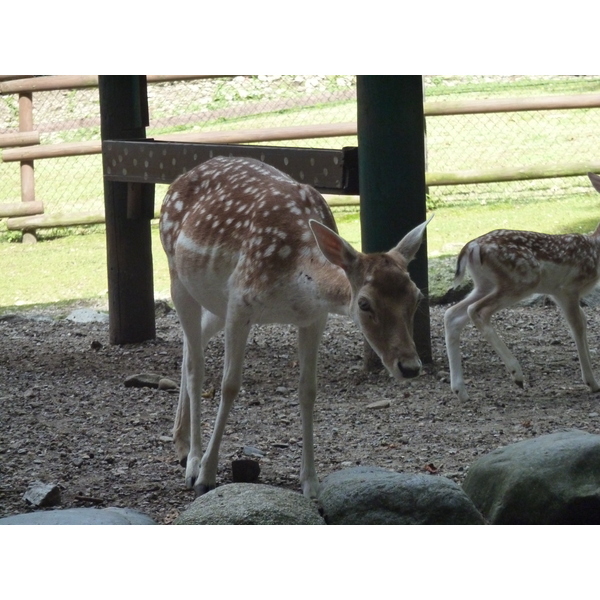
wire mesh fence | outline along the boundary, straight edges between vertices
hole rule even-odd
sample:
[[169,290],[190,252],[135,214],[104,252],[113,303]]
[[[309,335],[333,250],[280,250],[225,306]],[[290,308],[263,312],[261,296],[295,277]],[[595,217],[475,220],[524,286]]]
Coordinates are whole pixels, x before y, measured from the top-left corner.
[[[502,167],[523,168],[532,166],[600,160],[600,108],[543,110],[481,114],[472,114],[428,117],[426,121],[428,170],[432,172],[449,172],[477,169],[489,169]],[[555,95],[574,95],[600,91],[600,76],[512,76],[502,77],[480,76],[430,77],[425,79],[425,102],[453,102],[470,99],[535,97]],[[579,194],[594,194],[586,176],[429,187],[429,203],[431,207],[452,205],[467,206],[471,203],[490,204],[502,202],[527,203],[550,198],[560,199]]]
[[[191,131],[200,132],[256,129],[351,122],[356,120],[356,79],[353,75],[239,76],[148,84],[150,123],[147,137]],[[524,166],[600,159],[600,108],[517,112],[426,117],[428,170],[434,172]],[[466,99],[577,94],[600,91],[600,76],[519,76],[497,77],[471,76],[425,76],[425,102],[454,102],[459,99]],[[35,160],[35,197],[44,202],[46,213],[103,212],[102,168],[100,154]],[[33,93],[34,127],[39,132],[41,144],[100,140],[99,98],[97,87],[72,90],[41,91]],[[590,192],[586,177],[566,177],[540,180],[430,187],[429,206],[530,202],[540,198],[561,197]],[[21,201],[19,162],[0,162],[0,204]],[[18,132],[19,114],[16,95],[0,95],[0,133]],[[357,145],[356,137],[306,139],[269,143],[318,148],[336,148]],[[163,196],[165,186],[157,186],[157,200]]]

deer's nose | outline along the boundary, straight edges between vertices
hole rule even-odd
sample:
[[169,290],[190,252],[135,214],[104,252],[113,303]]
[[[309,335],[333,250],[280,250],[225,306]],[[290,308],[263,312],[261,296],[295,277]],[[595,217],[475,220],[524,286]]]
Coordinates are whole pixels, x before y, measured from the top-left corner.
[[412,378],[417,377],[421,371],[421,367],[420,363],[417,367],[407,367],[403,366],[399,361],[398,366],[404,378]]

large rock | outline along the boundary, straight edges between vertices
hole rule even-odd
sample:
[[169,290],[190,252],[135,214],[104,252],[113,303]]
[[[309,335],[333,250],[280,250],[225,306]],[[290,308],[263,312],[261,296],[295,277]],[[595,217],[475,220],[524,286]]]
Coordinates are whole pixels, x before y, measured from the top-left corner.
[[146,515],[131,509],[111,507],[105,509],[89,508],[76,508],[57,510],[40,511],[10,516],[0,519],[0,525],[153,525],[157,523]]
[[242,483],[232,483],[217,488],[199,497],[173,523],[177,525],[218,525],[222,524],[265,525],[324,525],[325,523],[314,503],[299,493],[262,484]]
[[358,467],[332,473],[323,480],[319,497],[327,524],[383,524],[387,525],[432,524],[484,524],[484,520],[470,500],[456,483],[444,477],[428,475],[397,473],[374,467]]
[[491,524],[600,524],[600,436],[574,430],[546,435],[513,444],[496,450],[476,461],[471,467],[463,484],[463,489]]

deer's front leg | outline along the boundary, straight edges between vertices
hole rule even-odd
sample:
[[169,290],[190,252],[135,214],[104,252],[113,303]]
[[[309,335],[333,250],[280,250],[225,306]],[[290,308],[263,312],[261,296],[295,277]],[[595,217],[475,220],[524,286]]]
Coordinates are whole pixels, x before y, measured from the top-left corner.
[[301,414],[303,439],[302,446],[302,458],[300,476],[300,482],[303,495],[308,498],[317,499],[319,490],[319,483],[316,472],[314,457],[314,435],[313,431],[314,415],[314,407],[317,390],[317,364],[319,344],[327,321],[327,315],[308,327],[299,327],[298,334],[299,362],[300,366],[299,399]]
[[600,387],[596,381],[592,369],[586,330],[586,319],[585,314],[581,308],[579,302],[579,297],[563,297],[556,294],[554,297],[561,308],[576,344],[583,381],[589,387],[592,392],[596,392],[600,391]]
[[498,335],[491,324],[491,318],[493,314],[502,308],[512,305],[516,300],[507,300],[500,295],[492,293],[468,307],[468,312],[469,316],[475,325],[501,358],[513,380],[519,387],[523,388],[523,373],[519,363],[506,345]]
[[179,394],[179,398],[173,431],[173,436],[176,452],[180,465],[186,467],[190,446],[190,398],[188,390],[187,375],[187,364],[188,360],[187,345],[184,337],[180,387]]
[[460,401],[464,401],[468,400],[468,394],[465,385],[462,366],[460,346],[460,339],[461,333],[469,320],[467,310],[473,298],[472,294],[447,310],[444,315],[445,341],[450,372],[451,386],[452,391],[457,395]]
[[225,352],[221,394],[221,398],[215,422],[214,429],[201,462],[200,474],[194,486],[197,497],[215,488],[220,445],[231,408],[241,386],[245,350],[251,326],[250,321],[247,315],[236,316],[232,313],[227,318],[225,330]]
[[[173,436],[177,455],[181,466],[186,467],[190,446],[191,419],[190,418],[190,395],[188,387],[187,374],[188,352],[186,340],[184,336],[183,351],[183,357],[181,373],[180,391],[173,432]],[[211,338],[223,328],[224,324],[224,320],[206,310],[202,310],[202,343],[204,350]]]

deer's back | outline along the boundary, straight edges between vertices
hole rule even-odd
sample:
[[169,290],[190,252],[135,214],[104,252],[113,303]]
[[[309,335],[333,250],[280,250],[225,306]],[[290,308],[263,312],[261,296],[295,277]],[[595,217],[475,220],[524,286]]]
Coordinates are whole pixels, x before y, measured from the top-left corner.
[[[284,289],[287,296],[302,296],[314,288],[313,271],[331,267],[318,248],[309,226],[309,219],[315,219],[336,230],[335,221],[322,196],[312,187],[297,182],[277,169],[253,159],[217,157],[199,165],[176,180],[169,189],[162,206],[160,228],[161,240],[168,258],[171,275],[183,282],[195,298],[210,310],[219,308],[223,311],[232,292],[249,304],[266,303],[271,306],[280,301]],[[286,320],[283,318],[265,316],[265,320]]]
[[[598,271],[600,254],[599,242],[594,236],[578,234],[553,235],[535,232],[526,232],[515,230],[495,230],[477,238],[465,246],[463,251],[469,255],[469,267],[475,278],[479,266],[473,262],[473,257],[477,255],[477,261],[485,271],[489,265],[497,277],[512,278],[526,285],[531,282],[550,290],[564,284],[574,282],[583,287],[593,284],[599,277]],[[472,252],[477,245],[477,253]]]

